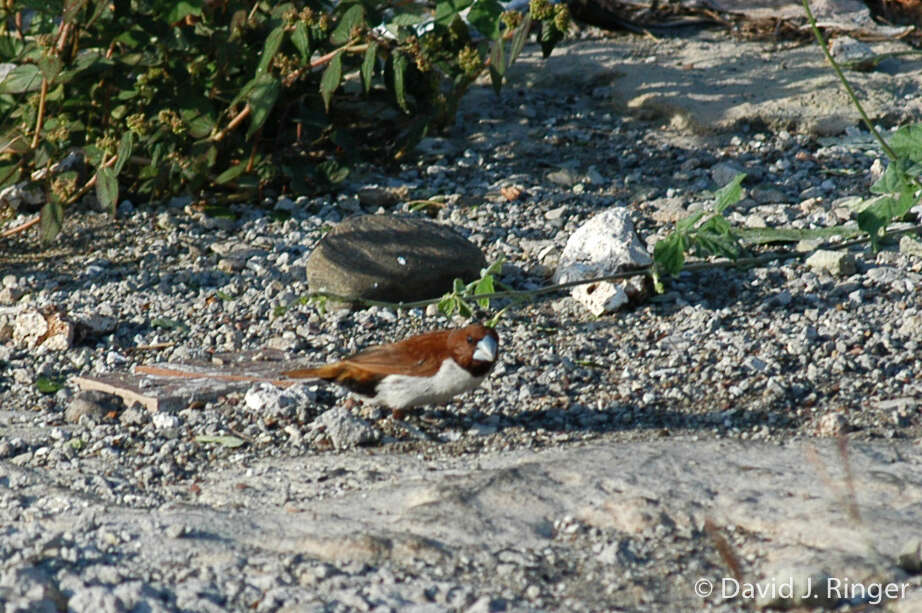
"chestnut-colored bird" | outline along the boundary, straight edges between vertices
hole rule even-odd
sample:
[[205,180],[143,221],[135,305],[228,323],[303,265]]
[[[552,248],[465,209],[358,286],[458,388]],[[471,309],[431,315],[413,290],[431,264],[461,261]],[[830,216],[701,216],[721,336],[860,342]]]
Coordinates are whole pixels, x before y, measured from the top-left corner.
[[333,382],[392,409],[397,416],[405,409],[423,405],[444,403],[454,396],[477,387],[483,380],[496,361],[499,337],[495,330],[479,324],[473,324],[463,328],[435,331],[411,337],[399,342],[372,347],[341,361],[315,368],[297,369],[281,373],[288,378],[315,378]]

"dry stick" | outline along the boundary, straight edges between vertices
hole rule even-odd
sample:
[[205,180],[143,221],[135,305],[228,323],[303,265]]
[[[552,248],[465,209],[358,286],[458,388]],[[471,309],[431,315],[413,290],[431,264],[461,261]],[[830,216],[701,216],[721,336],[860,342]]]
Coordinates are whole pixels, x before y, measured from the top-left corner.
[[32,142],[30,148],[34,150],[38,147],[45,114],[46,99],[48,90],[48,80],[43,75],[40,93],[39,106],[37,113],[35,129]]
[[39,214],[32,219],[20,225],[10,229],[4,231],[0,234],[0,238],[6,238],[13,235],[26,230],[40,222],[41,217]]

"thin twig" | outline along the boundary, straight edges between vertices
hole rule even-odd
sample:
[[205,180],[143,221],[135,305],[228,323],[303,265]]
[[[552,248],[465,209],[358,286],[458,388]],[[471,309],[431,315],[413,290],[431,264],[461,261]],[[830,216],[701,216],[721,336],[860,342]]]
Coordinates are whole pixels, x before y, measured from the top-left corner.
[[10,229],[4,231],[0,234],[0,238],[6,238],[13,235],[26,230],[39,223],[41,216],[37,214],[34,218],[20,225]]
[[32,142],[30,148],[34,150],[38,147],[39,142],[44,120],[46,101],[48,89],[48,80],[43,75],[40,93],[39,105],[37,113],[35,129]]

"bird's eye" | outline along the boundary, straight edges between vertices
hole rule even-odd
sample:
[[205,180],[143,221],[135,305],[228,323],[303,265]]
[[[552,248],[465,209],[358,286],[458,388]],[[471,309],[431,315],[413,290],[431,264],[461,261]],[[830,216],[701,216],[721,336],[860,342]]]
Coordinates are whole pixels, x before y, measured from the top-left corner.
[[467,342],[470,344],[473,344],[474,342],[473,337],[469,335],[467,338]]

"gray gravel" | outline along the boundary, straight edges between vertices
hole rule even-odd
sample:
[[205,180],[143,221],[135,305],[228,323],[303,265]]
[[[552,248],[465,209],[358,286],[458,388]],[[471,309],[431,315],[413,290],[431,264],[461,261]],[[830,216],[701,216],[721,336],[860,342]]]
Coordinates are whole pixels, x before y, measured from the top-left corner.
[[[571,518],[551,518],[545,548],[485,545],[446,553],[421,541],[343,542],[330,547],[392,552],[381,556],[326,555],[320,544],[297,553],[253,543],[228,549],[204,535],[201,521],[175,520],[181,510],[226,522],[261,493],[246,481],[257,463],[265,480],[274,478],[266,462],[298,462],[320,498],[333,498],[383,478],[374,468],[374,456],[421,458],[445,470],[509,454],[670,439],[686,445],[732,439],[778,445],[842,433],[849,441],[917,446],[922,430],[919,340],[922,335],[922,260],[908,248],[852,249],[853,267],[816,270],[799,259],[777,260],[761,268],[683,273],[649,303],[597,320],[567,296],[513,308],[500,322],[501,360],[483,387],[450,405],[415,412],[403,426],[375,409],[355,403],[336,388],[302,385],[286,401],[257,399],[258,389],[156,415],[64,388],[48,395],[37,391],[37,379],[126,370],[144,362],[207,359],[212,352],[281,348],[318,361],[450,323],[421,309],[399,312],[377,307],[351,313],[295,303],[307,291],[304,261],[327,227],[356,212],[387,212],[358,195],[374,186],[405,194],[402,201],[442,196],[447,205],[435,214],[484,249],[490,263],[504,257],[502,282],[523,290],[545,284],[569,235],[596,212],[612,206],[628,206],[641,238],[650,245],[671,227],[671,221],[701,207],[711,191],[740,170],[748,173],[747,197],[729,217],[743,226],[827,227],[854,217],[854,197],[867,197],[872,165],[882,154],[857,130],[831,139],[750,128],[705,141],[612,112],[591,82],[565,91],[508,89],[497,102],[485,88],[471,92],[450,135],[424,140],[421,156],[389,174],[369,166],[355,170],[344,193],[334,198],[279,197],[259,205],[230,205],[238,221],[208,218],[187,200],[151,207],[122,202],[117,224],[100,214],[70,215],[58,244],[43,250],[31,236],[16,236],[1,247],[2,280],[12,303],[0,307],[0,598],[6,611],[168,611],[600,609],[618,607],[654,610],[690,603],[660,585],[661,577],[720,567],[721,560],[700,524],[681,527],[624,540]],[[2,332],[22,305],[114,318],[115,331],[89,334],[62,352],[28,348]],[[222,499],[201,499],[202,483],[219,473],[242,486]],[[174,548],[174,559],[148,549],[153,534]],[[203,436],[240,438],[242,446],[196,442]],[[349,467],[358,459],[366,468],[337,473],[338,452]],[[510,202],[499,190],[519,186],[523,197]],[[747,602],[711,603],[728,611]],[[107,522],[107,509],[119,509],[118,522]]]

